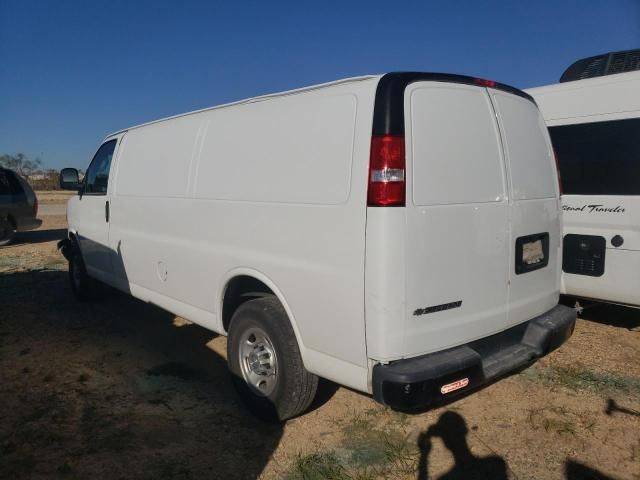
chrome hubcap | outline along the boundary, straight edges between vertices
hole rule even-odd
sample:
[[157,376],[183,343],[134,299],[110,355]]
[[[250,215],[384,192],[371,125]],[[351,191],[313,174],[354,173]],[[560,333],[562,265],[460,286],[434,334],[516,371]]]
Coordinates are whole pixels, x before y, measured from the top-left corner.
[[273,392],[277,382],[277,359],[274,347],[266,333],[261,328],[252,328],[243,333],[240,341],[239,356],[239,361],[243,377],[245,381],[257,395],[268,396]]

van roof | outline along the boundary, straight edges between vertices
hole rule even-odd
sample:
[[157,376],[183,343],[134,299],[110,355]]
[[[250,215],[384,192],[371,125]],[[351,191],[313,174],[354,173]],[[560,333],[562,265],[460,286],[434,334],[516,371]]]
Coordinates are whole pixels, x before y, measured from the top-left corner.
[[514,87],[491,80],[468,76],[455,74],[424,72],[393,72],[382,76],[378,84],[374,109],[373,134],[378,135],[404,135],[404,103],[403,99],[405,89],[411,82],[426,81],[465,84],[491,88],[507,92],[524,98],[534,103],[534,99],[527,93]]
[[[184,113],[140,124],[114,132],[106,136],[104,140],[130,130],[181,117],[202,112],[261,101],[320,89],[342,84],[358,82],[375,79],[380,80],[376,94],[376,108],[379,109],[389,105],[403,95],[404,89],[408,84],[417,81],[433,81],[468,84],[499,89],[525,98],[535,103],[534,99],[526,92],[502,83],[464,75],[426,72],[392,72],[387,74],[369,75],[352,77],[315,85],[250,98]],[[388,132],[400,130],[403,123],[403,105],[398,109],[387,109],[384,115],[376,114],[374,120],[374,130]],[[399,104],[404,103],[400,100]]]
[[212,110],[220,109],[232,106],[247,104],[263,101],[269,99],[291,95],[333,86],[342,84],[358,82],[382,77],[382,75],[365,75],[363,76],[351,77],[324,83],[299,88],[281,92],[277,92],[249,98],[196,110],[154,120],[116,131],[106,136],[105,139],[125,132],[131,130],[172,119]]

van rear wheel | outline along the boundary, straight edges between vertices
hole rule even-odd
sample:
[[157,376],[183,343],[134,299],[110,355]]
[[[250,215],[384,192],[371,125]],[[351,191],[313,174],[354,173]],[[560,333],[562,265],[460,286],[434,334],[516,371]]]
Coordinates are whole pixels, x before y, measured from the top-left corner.
[[285,420],[300,414],[309,406],[315,395],[318,383],[318,377],[308,372],[304,367],[295,335],[288,318],[281,304],[275,296],[271,295],[245,302],[237,310],[233,316],[229,330],[228,343],[228,364],[235,387],[242,399],[252,411],[260,417],[269,420]]

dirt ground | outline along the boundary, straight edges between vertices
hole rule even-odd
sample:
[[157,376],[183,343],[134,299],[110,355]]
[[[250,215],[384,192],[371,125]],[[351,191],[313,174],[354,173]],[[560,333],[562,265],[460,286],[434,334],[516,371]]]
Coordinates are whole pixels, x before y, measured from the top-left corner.
[[57,203],[64,204],[69,198],[76,193],[72,191],[52,190],[50,191],[36,191],[38,199],[40,204]]
[[[367,396],[323,381],[316,401],[308,413],[283,425],[264,424],[252,417],[236,399],[225,365],[225,339],[157,308],[113,291],[98,303],[84,304],[75,301],[68,283],[66,262],[56,250],[56,241],[64,235],[64,216],[44,216],[41,230],[20,234],[15,245],[0,249],[0,478],[5,479],[363,479],[385,478],[640,479],[640,311],[604,305],[586,311],[569,343],[537,364],[450,405],[421,414],[406,415],[383,408]],[[60,199],[44,198],[41,202],[57,203]]]

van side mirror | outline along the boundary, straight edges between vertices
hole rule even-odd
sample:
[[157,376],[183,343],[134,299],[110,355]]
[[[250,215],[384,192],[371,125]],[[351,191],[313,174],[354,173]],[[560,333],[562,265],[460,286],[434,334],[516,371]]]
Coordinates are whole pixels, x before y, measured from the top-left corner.
[[60,171],[59,184],[61,189],[66,190],[79,190],[81,186],[78,170],[74,168],[65,168]]

